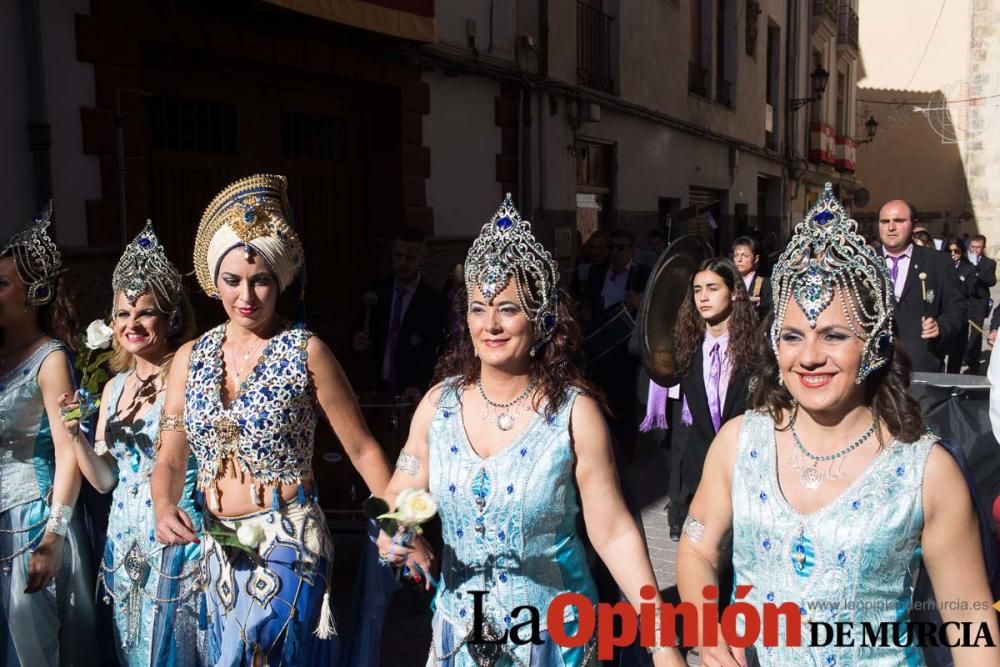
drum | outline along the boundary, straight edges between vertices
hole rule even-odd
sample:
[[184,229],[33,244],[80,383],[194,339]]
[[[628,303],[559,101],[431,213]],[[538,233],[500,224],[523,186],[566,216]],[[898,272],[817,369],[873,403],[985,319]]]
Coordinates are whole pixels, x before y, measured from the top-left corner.
[[926,425],[938,436],[960,445],[965,454],[968,468],[972,473],[979,501],[988,511],[1000,492],[1000,447],[993,435],[989,415],[989,402],[990,386],[986,376],[933,373],[914,373],[910,393],[921,405]]
[[[314,472],[319,493],[320,505],[331,519],[342,521],[359,521],[365,519],[360,505],[371,493],[355,469],[341,445],[324,420],[320,420],[317,429],[317,446],[314,461]],[[414,406],[408,399],[375,394],[362,394],[359,398],[359,405],[366,423],[373,436],[382,447],[391,463],[395,461],[406,441]]]
[[620,347],[627,345],[635,326],[635,320],[627,304],[621,302],[605,310],[587,330],[584,337],[583,346],[589,363],[593,363]]

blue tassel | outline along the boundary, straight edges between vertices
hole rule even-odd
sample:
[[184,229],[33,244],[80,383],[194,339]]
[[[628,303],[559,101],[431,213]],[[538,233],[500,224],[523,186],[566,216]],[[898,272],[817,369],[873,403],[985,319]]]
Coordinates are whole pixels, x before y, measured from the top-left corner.
[[294,665],[300,663],[299,649],[300,637],[299,639],[300,627],[298,620],[298,610],[293,607],[286,625],[284,643],[281,656],[281,664],[288,665]]
[[300,505],[304,507],[307,503],[307,500],[304,487],[301,483],[298,486],[297,494],[297,498]]
[[205,631],[208,626],[206,601],[203,594],[200,598],[198,622],[199,631]]
[[272,497],[271,510],[274,512],[278,512],[280,508],[280,502],[281,498],[277,487],[272,490]]

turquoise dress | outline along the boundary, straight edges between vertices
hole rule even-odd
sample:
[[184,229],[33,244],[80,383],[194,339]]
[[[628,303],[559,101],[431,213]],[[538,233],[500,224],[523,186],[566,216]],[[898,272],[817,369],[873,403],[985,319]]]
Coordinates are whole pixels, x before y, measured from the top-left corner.
[[[732,481],[733,524],[735,584],[754,587],[744,599],[759,610],[766,603],[797,603],[803,622],[803,647],[785,647],[785,623],[780,625],[778,647],[764,647],[760,638],[755,646],[761,666],[896,667],[924,665],[921,649],[915,646],[882,648],[863,645],[863,623],[906,622],[909,618],[914,588],[921,561],[921,536],[923,527],[922,486],[925,465],[935,437],[928,435],[913,443],[890,442],[874,459],[856,481],[835,500],[814,513],[802,516],[789,505],[778,486],[774,424],[769,416],[752,411],[745,414]],[[809,622],[851,623],[855,647],[807,646],[811,638]]]
[[55,470],[54,444],[37,377],[43,361],[52,353],[67,358],[61,343],[49,340],[20,364],[0,377],[0,665],[7,667],[35,667],[49,665],[95,665],[97,652],[80,648],[92,645],[96,633],[94,612],[92,563],[89,543],[79,512],[75,512],[64,543],[62,566],[54,580],[43,590],[32,594],[24,594],[31,551],[42,541],[48,516]]
[[[161,391],[156,401],[141,417],[128,424],[119,420],[120,400],[129,373],[121,373],[112,379],[104,441],[117,462],[118,482],[114,492],[100,581],[104,604],[113,603],[116,637],[121,662],[130,667],[154,665],[189,666],[204,664],[204,632],[199,633],[198,618],[202,600],[201,550],[197,543],[166,546],[156,542],[156,522],[150,492],[150,477],[156,461],[156,442],[165,393]],[[201,532],[201,513],[195,508],[193,497],[197,468],[193,455],[189,460],[184,490],[179,506],[191,519],[197,532]]]
[[[539,610],[542,645],[504,643],[496,666],[527,665],[534,667],[580,667],[591,663],[593,644],[578,648],[562,648],[552,641],[547,630],[546,611],[554,597],[565,592],[581,593],[595,605],[598,593],[590,572],[583,543],[577,532],[580,508],[574,473],[575,459],[568,425],[577,393],[574,389],[552,417],[528,411],[520,418],[532,420],[505,449],[485,460],[475,453],[466,435],[460,398],[462,389],[452,379],[444,384],[428,434],[430,490],[438,502],[444,542],[440,583],[435,600],[432,651],[427,663],[429,667],[477,667],[468,646],[474,612],[472,591],[488,591],[482,604],[490,627],[499,634],[528,619],[526,612],[512,618],[511,613],[517,606],[530,605]],[[578,613],[569,606],[563,620],[567,633],[575,635]]]

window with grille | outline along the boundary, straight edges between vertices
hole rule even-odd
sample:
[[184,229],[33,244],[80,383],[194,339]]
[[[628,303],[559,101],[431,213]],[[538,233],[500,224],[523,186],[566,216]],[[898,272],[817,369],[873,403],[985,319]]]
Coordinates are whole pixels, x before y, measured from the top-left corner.
[[343,155],[344,129],[342,121],[335,116],[329,115],[294,112],[282,112],[281,120],[282,158],[289,159],[339,160]]
[[150,118],[152,145],[155,150],[225,154],[235,154],[237,150],[237,113],[235,104],[201,99],[170,96],[154,96],[150,104]]

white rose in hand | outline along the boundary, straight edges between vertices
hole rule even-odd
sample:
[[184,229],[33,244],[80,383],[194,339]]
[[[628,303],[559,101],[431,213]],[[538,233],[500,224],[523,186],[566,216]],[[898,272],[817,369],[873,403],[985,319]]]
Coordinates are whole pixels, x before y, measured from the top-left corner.
[[263,530],[258,526],[247,524],[241,524],[237,530],[237,538],[240,543],[252,549],[257,547],[264,540],[265,536]]
[[426,522],[437,513],[437,503],[431,494],[426,490],[415,488],[409,488],[401,491],[397,499],[397,506],[394,518],[400,523],[408,527],[416,527]]
[[114,334],[113,330],[105,324],[102,320],[98,319],[91,322],[86,331],[86,345],[90,350],[107,349],[111,346],[112,338]]

